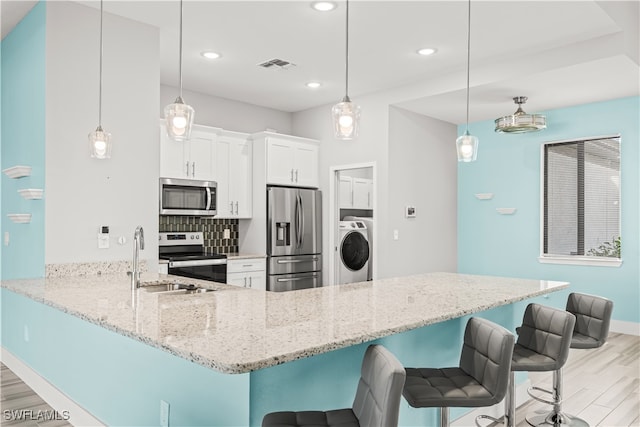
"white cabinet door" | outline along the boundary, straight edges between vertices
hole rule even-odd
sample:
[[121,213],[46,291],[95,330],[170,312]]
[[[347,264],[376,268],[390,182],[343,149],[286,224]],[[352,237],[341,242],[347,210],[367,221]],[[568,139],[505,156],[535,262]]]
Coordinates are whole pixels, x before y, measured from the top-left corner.
[[243,259],[229,259],[227,265],[227,284],[255,289],[266,290],[266,258],[245,258]]
[[215,133],[194,130],[188,143],[189,149],[189,160],[191,165],[189,178],[209,181],[214,180],[213,167],[213,154],[216,137]]
[[224,132],[216,142],[214,152],[214,178],[217,183],[217,218],[251,218],[252,212],[252,146],[246,138],[225,136]]
[[339,181],[339,208],[353,208],[353,190],[352,186],[353,182],[351,177],[347,176],[340,176]]
[[353,207],[356,209],[373,209],[373,182],[371,179],[359,178],[353,178]]
[[307,187],[318,187],[319,182],[318,175],[318,146],[312,143],[300,142],[270,137],[267,140],[267,184],[272,184]]
[[267,184],[294,185],[294,149],[290,141],[273,138],[267,138]]
[[294,177],[296,185],[307,187],[319,187],[318,170],[318,146],[316,145],[301,143],[294,146]]
[[248,287],[255,289],[266,291],[266,271],[255,271],[248,274]]
[[245,140],[232,141],[229,153],[230,177],[230,183],[229,187],[230,199],[234,204],[234,217],[239,218],[251,218],[252,214],[252,144]]
[[160,132],[161,136],[160,150],[161,154],[160,159],[160,176],[166,178],[181,178],[183,179],[187,177],[186,166],[186,162],[184,158],[184,144],[171,140],[167,134],[164,126],[161,126]]

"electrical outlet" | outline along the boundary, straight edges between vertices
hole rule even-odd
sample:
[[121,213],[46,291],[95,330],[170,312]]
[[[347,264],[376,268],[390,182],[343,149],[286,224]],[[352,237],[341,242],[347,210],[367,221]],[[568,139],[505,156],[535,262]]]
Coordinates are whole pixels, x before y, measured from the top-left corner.
[[25,323],[23,331],[24,342],[29,342],[30,338],[29,333],[29,329],[27,325]]
[[223,239],[230,239],[230,229],[224,229],[223,234]]
[[7,230],[4,234],[4,244],[5,246],[9,246],[10,239],[10,235],[8,231]]
[[393,230],[393,239],[395,240],[399,240],[399,230],[395,229],[397,230]]
[[169,403],[162,400],[160,402],[160,427],[169,427],[169,413],[170,407]]

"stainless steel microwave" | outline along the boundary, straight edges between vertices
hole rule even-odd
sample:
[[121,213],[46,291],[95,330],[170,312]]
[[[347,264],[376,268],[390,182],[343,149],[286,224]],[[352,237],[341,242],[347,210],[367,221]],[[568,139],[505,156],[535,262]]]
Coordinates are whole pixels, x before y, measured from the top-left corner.
[[205,216],[213,216],[217,214],[217,183],[214,181],[207,181],[186,179],[160,178],[160,215],[182,215]]

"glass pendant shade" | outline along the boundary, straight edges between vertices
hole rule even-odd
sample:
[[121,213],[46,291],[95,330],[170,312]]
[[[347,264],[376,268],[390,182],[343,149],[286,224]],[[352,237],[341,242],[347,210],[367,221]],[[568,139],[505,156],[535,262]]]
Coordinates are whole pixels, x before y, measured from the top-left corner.
[[345,140],[351,140],[357,138],[359,130],[360,106],[351,102],[349,98],[345,97],[340,103],[334,105],[332,109],[332,113],[334,125],[334,131],[336,139]]
[[111,140],[111,134],[103,130],[101,126],[98,126],[95,131],[91,132],[89,135],[89,141],[90,157],[98,159],[109,159],[111,156],[112,145]]
[[167,133],[170,138],[177,142],[181,142],[189,140],[194,120],[194,109],[190,106],[184,103],[181,97],[178,97],[174,103],[166,106],[164,112]]
[[476,160],[477,156],[479,140],[476,136],[471,135],[468,130],[463,135],[457,138],[456,143],[457,153],[457,157],[459,162],[471,162]]

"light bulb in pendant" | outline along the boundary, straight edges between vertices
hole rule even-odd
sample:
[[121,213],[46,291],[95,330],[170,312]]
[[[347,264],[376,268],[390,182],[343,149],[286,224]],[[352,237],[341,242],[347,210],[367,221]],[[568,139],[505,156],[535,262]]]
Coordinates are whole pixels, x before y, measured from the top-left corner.
[[92,158],[101,159],[107,159],[111,157],[111,151],[112,147],[111,140],[111,134],[103,130],[101,126],[98,126],[95,131],[89,134],[89,142],[90,154]]
[[475,161],[477,157],[478,145],[478,138],[470,134],[468,130],[462,136],[458,137],[456,141],[457,152],[458,162],[468,162]]

